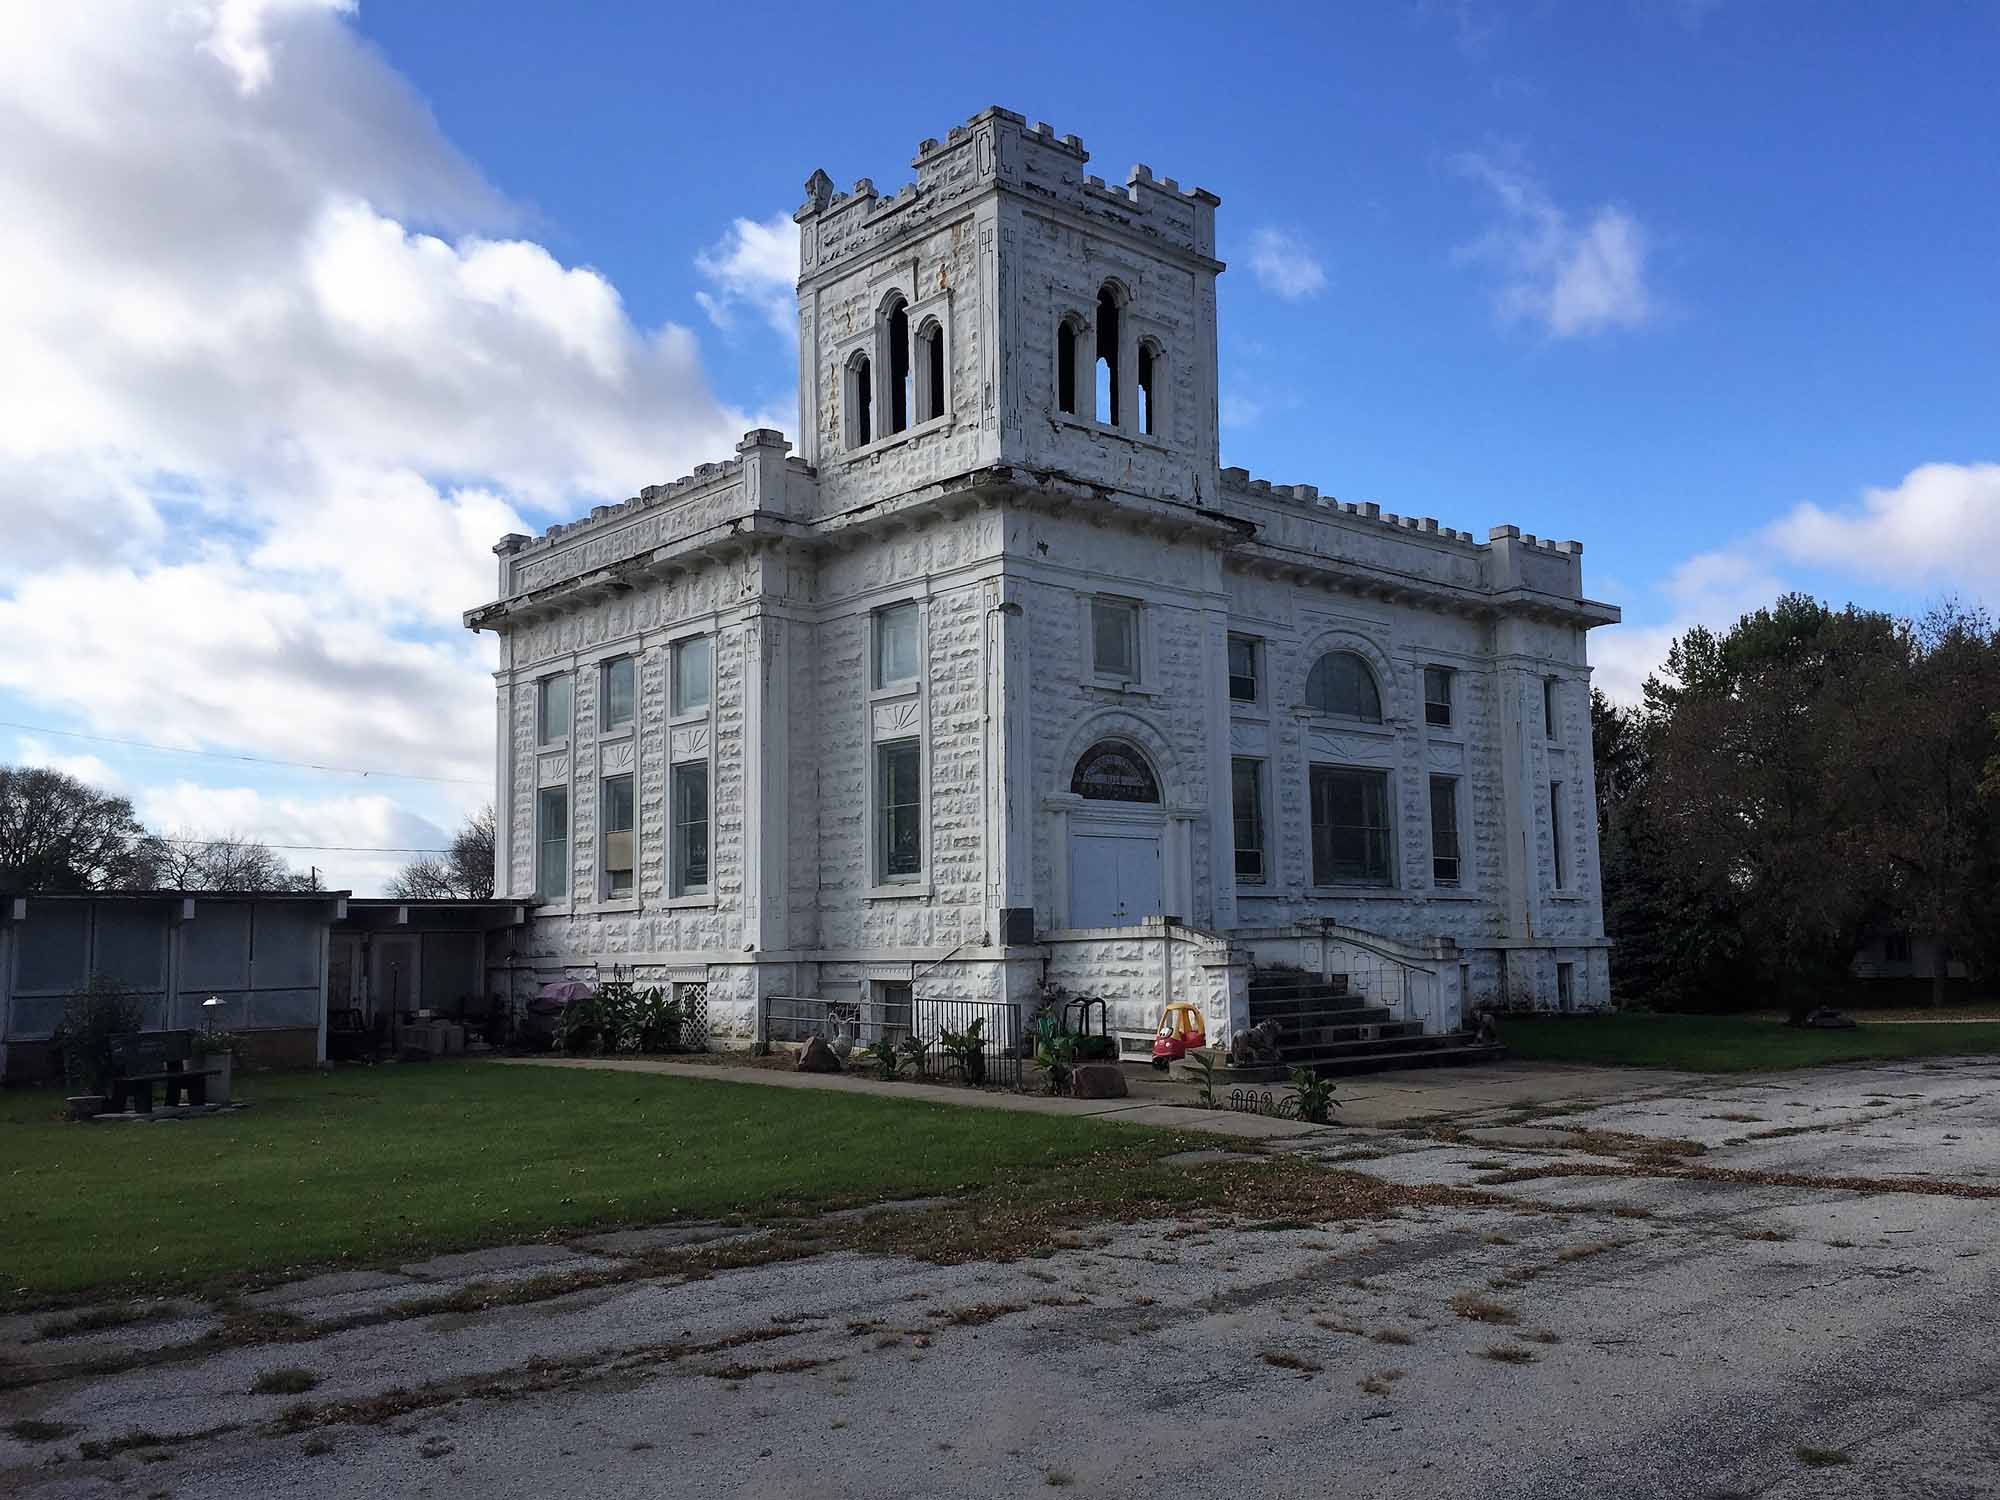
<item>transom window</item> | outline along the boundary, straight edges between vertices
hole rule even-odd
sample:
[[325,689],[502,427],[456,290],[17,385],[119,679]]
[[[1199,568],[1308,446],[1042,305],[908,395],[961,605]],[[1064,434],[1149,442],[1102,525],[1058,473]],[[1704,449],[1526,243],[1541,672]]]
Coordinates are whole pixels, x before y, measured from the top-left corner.
[[1306,686],[1306,706],[1317,712],[1372,722],[1382,722],[1381,697],[1373,672],[1363,658],[1353,652],[1337,651],[1320,656],[1310,671]]
[[673,712],[677,716],[705,711],[710,705],[712,696],[713,655],[711,636],[697,636],[676,643],[672,652]]
[[1390,833],[1388,817],[1387,774],[1383,772],[1316,765],[1310,769],[1313,875],[1314,885],[1387,884],[1390,879]]
[[1093,746],[1079,758],[1073,773],[1071,791],[1087,799],[1155,804],[1161,801],[1158,783],[1146,759],[1132,746],[1116,741],[1103,741]]
[[883,608],[874,613],[874,686],[883,688],[915,682],[919,675],[918,656],[919,606],[913,602]]
[[1092,644],[1092,670],[1097,675],[1136,681],[1140,676],[1139,607],[1134,602],[1100,597],[1091,600]]
[[538,685],[537,710],[537,734],[540,743],[547,744],[566,739],[570,733],[573,691],[573,676],[566,673],[541,679]]
[[611,659],[602,668],[599,711],[600,727],[605,730],[616,730],[631,727],[635,710],[635,660],[630,656]]
[[1228,639],[1228,656],[1229,696],[1232,701],[1253,703],[1258,700],[1259,659],[1259,643],[1255,638],[1231,635]]
[[1429,666],[1424,669],[1425,707],[1426,723],[1431,726],[1450,727],[1453,722],[1453,696],[1455,672],[1448,667]]

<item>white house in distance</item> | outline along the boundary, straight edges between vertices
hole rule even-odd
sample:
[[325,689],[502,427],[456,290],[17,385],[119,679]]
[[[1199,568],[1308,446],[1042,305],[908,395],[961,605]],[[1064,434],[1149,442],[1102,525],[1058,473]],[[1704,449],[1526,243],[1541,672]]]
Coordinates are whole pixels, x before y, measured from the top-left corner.
[[1114,1027],[1149,1029],[1168,994],[1203,1004],[1212,1037],[1244,1026],[1254,965],[1333,971],[1436,1031],[1484,1001],[1582,1009],[1607,1001],[1584,635],[1619,612],[1583,596],[1580,546],[1497,527],[1485,538],[1219,464],[1213,195],[1133,167],[1123,188],[1086,175],[1081,142],[996,108],[918,147],[915,182],[888,197],[814,173],[799,211],[799,452],[775,430],[750,431],[732,456],[536,537],[499,543],[499,597],[465,619],[498,635],[498,896],[533,905],[513,958],[517,988],[592,968],[700,988],[715,1037],[751,1036],[765,995],[885,1000],[928,994],[1031,1001],[1044,979],[1110,999]]

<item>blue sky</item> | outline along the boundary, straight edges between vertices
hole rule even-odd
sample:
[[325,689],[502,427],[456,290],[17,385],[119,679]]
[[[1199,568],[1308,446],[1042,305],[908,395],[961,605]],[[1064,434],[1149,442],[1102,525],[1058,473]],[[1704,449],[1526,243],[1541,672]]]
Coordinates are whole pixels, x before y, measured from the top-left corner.
[[[795,352],[767,313],[782,300],[790,214],[812,169],[900,185],[917,142],[996,102],[1081,136],[1107,180],[1136,162],[1219,193],[1224,462],[1477,531],[1500,522],[1585,542],[1586,584],[1630,622],[1592,639],[1601,682],[1630,693],[1679,627],[1726,620],[1788,586],[1906,611],[1951,591],[1992,603],[2000,589],[2000,222],[1993,71],[2000,19],[1991,8],[1642,0],[1291,7],[1011,7],[974,29],[961,11],[907,7],[687,7],[241,0],[167,8],[135,3],[121,25],[24,12],[1,62],[0,127],[27,146],[0,165],[0,624],[0,721],[0,757],[64,764],[127,791],[153,823],[309,845],[426,846],[481,798],[491,763],[490,650],[451,622],[491,590],[490,540],[517,522],[536,528],[714,457],[753,419],[794,426]],[[65,739],[48,730],[449,780],[366,778]],[[342,882],[374,888],[397,856],[299,850]]]

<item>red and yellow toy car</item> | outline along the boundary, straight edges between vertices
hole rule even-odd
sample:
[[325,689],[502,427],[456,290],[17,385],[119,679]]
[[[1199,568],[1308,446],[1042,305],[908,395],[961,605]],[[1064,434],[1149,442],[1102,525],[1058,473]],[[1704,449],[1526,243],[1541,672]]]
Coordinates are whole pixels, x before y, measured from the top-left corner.
[[1190,1048],[1200,1048],[1206,1045],[1205,1022],[1199,1007],[1183,1002],[1170,1002],[1164,1009],[1153,1045],[1153,1066],[1160,1071],[1166,1071],[1172,1061],[1183,1058]]

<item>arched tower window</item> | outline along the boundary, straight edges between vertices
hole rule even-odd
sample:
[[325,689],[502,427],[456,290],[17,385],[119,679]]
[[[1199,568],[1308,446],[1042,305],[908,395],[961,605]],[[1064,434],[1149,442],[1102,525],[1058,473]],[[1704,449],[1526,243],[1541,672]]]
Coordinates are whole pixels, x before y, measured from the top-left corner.
[[1057,385],[1058,407],[1061,412],[1071,415],[1078,415],[1077,395],[1079,324],[1075,317],[1065,317],[1060,324],[1057,333]]
[[1164,357],[1155,343],[1149,339],[1139,344],[1136,378],[1139,429],[1144,435],[1157,436],[1162,429],[1159,394],[1164,378]]
[[1158,781],[1144,756],[1134,747],[1121,741],[1105,740],[1094,745],[1079,758],[1073,773],[1071,791],[1087,799],[1154,804],[1161,802]]
[[1107,283],[1099,292],[1097,300],[1096,353],[1094,372],[1096,384],[1095,419],[1116,427],[1121,421],[1121,383],[1119,373],[1120,328],[1119,299],[1113,287]]
[[917,333],[915,348],[915,422],[922,423],[943,415],[946,410],[945,350],[941,324],[935,319],[927,318]]
[[889,433],[900,433],[910,427],[913,404],[911,346],[907,301],[898,296],[890,306],[886,323],[889,384]]
[[1306,686],[1306,706],[1317,712],[1380,723],[1382,719],[1381,697],[1373,672],[1363,658],[1353,652],[1337,651],[1322,655],[1310,670]]
[[871,360],[866,353],[858,353],[849,360],[846,370],[844,396],[847,414],[847,446],[851,449],[867,445],[872,439],[872,405],[873,393]]

